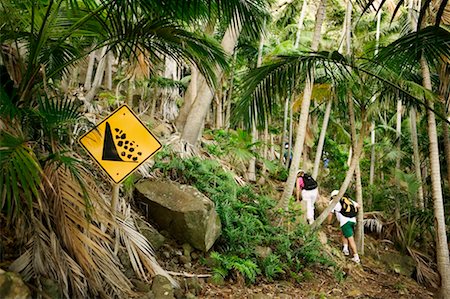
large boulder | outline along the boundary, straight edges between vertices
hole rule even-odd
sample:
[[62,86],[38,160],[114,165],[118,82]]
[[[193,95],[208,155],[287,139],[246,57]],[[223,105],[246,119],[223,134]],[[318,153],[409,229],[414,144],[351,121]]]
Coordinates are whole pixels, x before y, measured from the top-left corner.
[[206,252],[211,248],[221,232],[221,222],[216,212],[214,203],[196,189],[190,186],[164,181],[154,181],[147,180],[139,182],[136,186],[135,200],[148,205],[148,217],[161,228],[170,233],[176,240],[189,243],[195,248]]

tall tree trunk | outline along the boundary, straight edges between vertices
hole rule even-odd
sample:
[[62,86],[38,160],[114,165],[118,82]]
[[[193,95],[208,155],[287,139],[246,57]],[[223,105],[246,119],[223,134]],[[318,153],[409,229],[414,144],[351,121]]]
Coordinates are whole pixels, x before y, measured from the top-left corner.
[[307,0],[304,0],[302,4],[301,12],[299,18],[297,26],[296,38],[294,46],[294,48],[298,48],[301,34],[303,27],[304,20],[307,8]]
[[332,104],[332,100],[331,97],[328,101],[325,112],[322,126],[321,131],[318,142],[315,158],[313,171],[312,176],[315,180],[317,178],[319,170],[320,163],[322,155],[325,138],[328,124],[331,111]]
[[351,161],[350,166],[346,173],[344,180],[340,188],[339,193],[332,201],[328,206],[320,215],[314,222],[311,227],[313,231],[320,227],[323,222],[328,216],[331,211],[346,191],[350,183],[353,178],[353,175],[357,166],[359,162],[362,151],[364,140],[365,135],[367,130],[366,126],[367,120],[366,112],[362,109],[361,114],[362,124],[358,141],[355,151]]
[[103,81],[104,74],[106,65],[106,54],[107,48],[108,47],[104,46],[101,51],[100,55],[100,59],[98,64],[92,86],[88,93],[86,94],[85,99],[87,102],[91,102],[97,93],[100,88]]
[[[402,109],[402,105],[401,100],[397,100],[396,117],[396,145],[397,151],[396,164],[396,168],[394,168],[398,171],[400,170],[401,154],[401,121],[402,117],[401,115]],[[400,210],[401,210],[399,197],[395,197],[395,219],[398,220],[400,219]],[[399,184],[398,180],[397,179],[396,182],[398,186]]]
[[[375,123],[376,122],[372,121],[370,130],[371,134],[371,158],[370,163],[369,182],[369,186],[373,186],[374,182],[375,170],[376,155],[375,150],[376,135],[375,128]],[[376,31],[376,44],[374,53],[376,57],[378,53],[380,34],[381,16],[381,12],[380,10],[377,14]],[[368,208],[370,209],[372,205],[372,194],[368,199]],[[370,102],[374,103],[376,99],[375,95]]]
[[85,80],[84,87],[85,90],[88,91],[91,89],[92,85],[92,83],[93,71],[96,58],[96,52],[98,51],[92,51],[89,55],[88,63]]
[[397,103],[397,107],[396,126],[397,148],[398,155],[396,159],[396,169],[399,170],[400,170],[401,157],[400,151],[401,153],[401,133],[402,113],[402,104],[401,100],[398,100]]
[[449,127],[447,123],[446,122],[442,122],[443,138],[444,147],[446,164],[447,166],[447,178],[448,186],[450,189],[450,136]]
[[225,123],[226,129],[229,129],[230,125],[231,113],[231,106],[232,98],[234,90],[234,86],[235,68],[237,54],[236,50],[233,55],[232,67],[230,76],[229,81],[229,87],[230,85],[227,95],[226,104],[225,119]]
[[[302,103],[294,148],[293,156],[288,178],[281,198],[276,207],[286,210],[288,209],[289,198],[290,198],[294,190],[299,164],[302,154],[305,137],[312,91],[314,82],[314,70],[311,70],[311,73],[306,76],[305,86],[303,94],[303,99]],[[321,41],[321,32],[322,26],[325,16],[325,9],[327,0],[321,0],[316,15],[315,27],[312,41],[311,50],[315,52],[318,50],[320,39]]]
[[[254,182],[256,181],[256,158],[254,155],[250,160],[249,166],[248,168],[248,172],[247,176],[249,181]],[[260,67],[262,63],[262,53],[264,42],[264,35],[265,34],[261,33],[259,45],[258,49],[257,62],[256,67]],[[254,124],[252,128],[252,143],[254,144],[258,139],[258,132],[255,124]],[[255,117],[255,123],[256,121],[257,117]]]
[[[287,150],[285,147],[286,139],[286,135],[288,120],[289,105],[290,101],[288,96],[285,101],[284,113],[283,122],[283,131],[281,140],[280,151],[280,164],[283,164],[283,161],[285,150]],[[286,152],[286,159],[288,159],[288,152]]]
[[179,111],[178,117],[177,118],[175,124],[178,130],[182,130],[185,124],[188,115],[197,95],[198,89],[199,77],[199,73],[198,68],[194,65],[190,65],[191,75],[190,82],[184,96],[184,102]]
[[112,53],[110,52],[109,52],[105,55],[107,55],[106,59],[106,71],[105,69],[106,77],[106,87],[108,90],[112,90],[113,86],[112,73],[112,66],[114,62],[114,58]]
[[[214,95],[214,91],[207,83],[203,76],[200,75],[199,86],[197,96],[187,117],[186,122],[183,128],[182,139],[191,144],[191,145],[195,145],[202,130],[202,126]],[[230,54],[234,51],[242,26],[237,20],[234,25],[230,24],[222,40],[221,44],[226,53]],[[216,76],[219,83],[223,73],[222,70],[218,69],[216,71]]]
[[[431,185],[434,205],[433,203],[435,221],[436,241],[436,252],[438,269],[441,277],[441,289],[440,291],[442,298],[450,298],[450,269],[449,250],[447,240],[443,201],[439,156],[438,141],[436,123],[434,112],[428,109],[427,110],[427,114],[429,143],[431,176]],[[420,61],[424,87],[431,91],[432,89],[430,70],[429,71],[428,63],[422,55]],[[430,108],[434,108],[434,103],[431,101],[426,100],[426,101]]]
[[[359,158],[355,167],[356,191],[356,200],[360,207],[358,210],[357,219],[357,223],[355,231],[355,239],[358,253],[364,254],[364,230],[363,219],[364,211],[363,207],[362,188],[360,167],[360,163]],[[356,156],[356,149],[358,145],[358,139],[356,129],[356,119],[354,109],[353,99],[351,95],[348,95],[348,109],[351,131],[351,138],[353,147],[353,151]]]
[[411,107],[410,112],[411,140],[412,138],[413,152],[413,159],[416,179],[419,183],[418,194],[418,201],[415,206],[418,206],[420,210],[424,210],[424,197],[422,180],[420,160],[420,155],[418,143],[417,128],[416,111],[414,107]]

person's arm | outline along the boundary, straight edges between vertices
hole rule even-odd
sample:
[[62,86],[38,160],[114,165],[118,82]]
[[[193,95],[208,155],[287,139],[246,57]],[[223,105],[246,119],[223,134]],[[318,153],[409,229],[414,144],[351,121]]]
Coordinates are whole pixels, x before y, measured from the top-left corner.
[[296,200],[299,201],[300,199],[300,195],[301,191],[299,179],[300,178],[296,178]]

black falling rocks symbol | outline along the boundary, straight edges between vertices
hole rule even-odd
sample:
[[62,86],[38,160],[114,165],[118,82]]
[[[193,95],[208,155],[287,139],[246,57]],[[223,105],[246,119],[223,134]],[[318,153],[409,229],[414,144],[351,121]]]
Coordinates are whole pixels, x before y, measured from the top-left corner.
[[[132,153],[134,153],[138,146],[137,143],[135,146],[135,141],[126,140],[126,134],[121,130],[117,128],[114,129],[115,132],[114,137],[109,123],[106,121],[105,136],[103,148],[102,160],[114,161],[129,162],[138,162],[138,156],[142,156],[142,152],[137,152],[135,157]],[[117,142],[117,146],[121,149],[117,150],[114,140],[114,138]]]

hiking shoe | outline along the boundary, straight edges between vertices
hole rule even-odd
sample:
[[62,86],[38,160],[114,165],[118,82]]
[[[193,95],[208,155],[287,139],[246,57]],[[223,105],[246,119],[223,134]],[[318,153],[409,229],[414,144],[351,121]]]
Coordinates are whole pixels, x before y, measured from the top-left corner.
[[359,257],[354,257],[350,259],[357,264],[361,264],[359,263],[361,262]]
[[345,256],[349,256],[349,254],[350,254],[348,249],[343,249],[342,251]]

